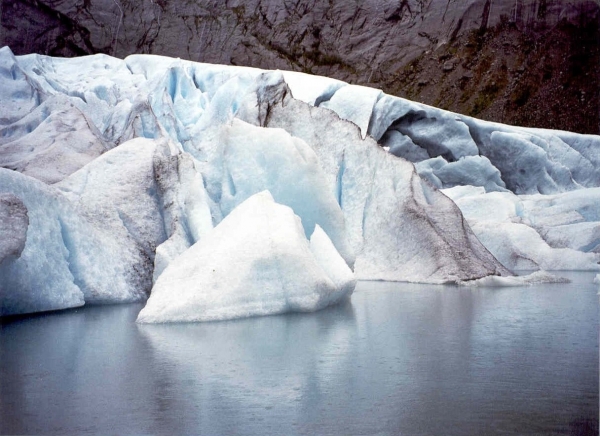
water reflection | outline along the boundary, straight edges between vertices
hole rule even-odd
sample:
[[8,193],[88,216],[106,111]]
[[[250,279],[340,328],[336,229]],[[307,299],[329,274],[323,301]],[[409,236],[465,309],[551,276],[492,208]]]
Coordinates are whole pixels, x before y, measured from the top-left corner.
[[598,297],[592,274],[574,273],[572,284],[510,289],[478,289],[387,283],[360,283],[350,303],[312,314],[294,314],[216,323],[159,325],[135,325],[141,305],[96,307],[2,321],[0,339],[0,434],[259,434],[433,434],[456,435],[503,434],[598,434]]
[[[123,412],[122,406],[145,396],[145,366],[136,364],[141,355],[132,355],[131,345],[138,333],[131,328],[141,305],[95,307],[34,316],[2,324],[0,374],[0,420],[2,427],[0,433],[65,433],[69,427],[69,432],[84,433],[92,428],[108,428],[115,417]],[[132,370],[136,371],[135,377],[131,377]],[[84,423],[94,423],[89,427]]]
[[[236,321],[198,324],[138,325],[138,330],[152,347],[154,359],[159,363],[156,378],[162,380],[162,386],[156,389],[155,396],[162,398],[169,395],[163,388],[174,389],[186,398],[187,416],[191,417],[188,426],[192,432],[230,434],[240,431],[246,433],[250,427],[258,430],[266,425],[264,415],[275,416],[282,414],[287,418],[280,423],[288,426],[290,419],[298,425],[311,411],[327,407],[328,393],[346,377],[344,369],[352,364],[349,360],[356,335],[354,307],[349,302],[314,314],[298,314],[246,319]],[[277,419],[269,419],[272,429],[277,429]],[[172,379],[174,373],[178,378]]]
[[[574,280],[573,284],[505,289],[428,288],[416,285],[369,284],[370,299],[354,299],[357,312],[365,315],[365,320],[358,319],[359,325],[366,325],[382,339],[380,343],[372,337],[364,344],[375,348],[381,362],[396,362],[400,375],[394,375],[391,371],[380,379],[397,381],[397,390],[393,390],[383,383],[379,392],[401,407],[391,424],[393,428],[412,434],[569,434],[583,415],[597,421],[598,375],[598,305],[592,290],[584,294],[580,291],[592,281],[590,274],[570,274]],[[384,293],[382,298],[372,298],[373,291]],[[390,326],[377,325],[388,319]],[[384,342],[396,340],[388,347]],[[371,355],[360,351],[359,356]]]

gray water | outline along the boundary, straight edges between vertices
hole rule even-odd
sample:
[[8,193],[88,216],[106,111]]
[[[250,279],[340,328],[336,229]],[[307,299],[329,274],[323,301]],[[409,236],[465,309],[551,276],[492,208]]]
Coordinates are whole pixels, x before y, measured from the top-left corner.
[[313,314],[294,314],[216,323],[167,325],[136,325],[134,321],[142,305],[92,307],[2,321],[0,339],[0,434],[117,434],[292,435],[296,434],[391,435],[598,434],[598,287],[592,284],[593,273],[568,273],[574,283],[523,288],[481,289],[370,282],[360,283],[349,303]]

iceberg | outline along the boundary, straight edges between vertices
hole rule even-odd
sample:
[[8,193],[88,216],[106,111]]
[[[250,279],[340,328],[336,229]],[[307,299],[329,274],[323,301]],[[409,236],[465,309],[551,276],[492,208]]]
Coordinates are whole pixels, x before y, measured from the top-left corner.
[[139,323],[207,321],[276,314],[291,311],[312,311],[328,306],[351,294],[355,285],[353,274],[324,232],[317,225],[309,242],[299,218],[291,208],[275,203],[268,190],[254,195],[239,205],[204,238],[171,262],[155,283],[150,298],[138,317]]

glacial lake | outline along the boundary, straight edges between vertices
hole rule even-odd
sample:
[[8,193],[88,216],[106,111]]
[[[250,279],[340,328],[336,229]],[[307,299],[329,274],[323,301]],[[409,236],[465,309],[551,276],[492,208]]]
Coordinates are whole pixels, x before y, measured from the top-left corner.
[[205,324],[135,325],[135,318],[143,305],[100,306],[4,320],[0,325],[0,434],[49,434],[356,435],[577,435],[598,434],[599,389],[598,368],[598,286],[592,283],[594,273],[560,273],[574,282],[519,288],[465,288],[377,282],[360,282],[350,302],[313,314],[294,314]]

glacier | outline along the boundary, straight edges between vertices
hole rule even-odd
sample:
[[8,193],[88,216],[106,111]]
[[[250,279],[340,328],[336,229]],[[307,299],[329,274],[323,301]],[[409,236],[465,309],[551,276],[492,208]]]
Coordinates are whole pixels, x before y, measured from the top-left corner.
[[[380,90],[347,84],[338,80],[292,72],[206,64],[152,55],[132,55],[123,60],[101,55],[64,59],[36,55],[14,56],[8,47],[0,48],[0,316],[95,304],[149,300],[144,322],[217,319],[296,310],[315,310],[340,299],[326,295],[350,295],[353,280],[387,280],[429,283],[510,283],[511,269],[600,269],[600,193],[600,136],[526,128],[486,122],[384,94]],[[301,304],[284,300],[281,281],[270,296],[246,295],[254,309],[244,308],[244,295],[216,295],[210,273],[189,253],[199,253],[229,275],[236,275],[229,262],[236,250],[213,259],[208,252],[230,242],[221,226],[236,221],[241,239],[265,244],[273,232],[294,233],[295,248],[289,254],[313,265],[301,273],[291,265],[272,265],[261,271],[272,247],[254,251],[243,263],[257,275],[248,274],[243,288],[254,290],[261,273],[285,271],[306,285],[297,289]],[[284,208],[295,219],[277,219],[271,229],[262,229],[263,240],[245,232],[252,215],[245,204],[259,195],[263,209]],[[168,281],[183,282],[187,271],[197,271],[206,288],[203,295],[193,282],[176,291]],[[162,312],[158,304],[175,304],[167,288],[198,310]]]

